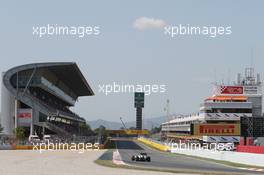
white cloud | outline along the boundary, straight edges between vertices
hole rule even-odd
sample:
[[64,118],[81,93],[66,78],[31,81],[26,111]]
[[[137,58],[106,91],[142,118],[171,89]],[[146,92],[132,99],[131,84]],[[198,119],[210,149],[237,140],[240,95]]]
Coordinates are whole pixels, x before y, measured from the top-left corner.
[[166,26],[166,22],[160,19],[157,19],[145,17],[141,17],[137,19],[136,19],[133,24],[133,27],[140,30],[151,29],[160,28],[164,28],[162,27]]

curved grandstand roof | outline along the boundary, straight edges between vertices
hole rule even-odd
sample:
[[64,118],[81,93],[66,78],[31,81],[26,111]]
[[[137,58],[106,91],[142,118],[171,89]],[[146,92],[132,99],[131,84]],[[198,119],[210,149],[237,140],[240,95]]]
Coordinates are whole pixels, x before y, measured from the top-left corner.
[[79,96],[87,96],[94,95],[94,93],[84,77],[80,70],[75,62],[49,62],[45,63],[36,63],[23,65],[15,67],[7,71],[6,73],[9,73],[14,74],[20,71],[22,71],[32,69],[36,69],[41,68],[42,70],[45,69],[52,72],[72,90],[73,90],[76,95]]
[[[7,99],[13,96],[12,100],[16,100],[19,102],[16,108],[25,109],[32,109],[32,117],[30,127],[34,129],[35,126],[40,127],[44,127],[58,134],[67,135],[71,133],[80,134],[80,131],[76,122],[81,123],[85,123],[85,119],[71,111],[69,107],[74,106],[75,103],[79,96],[89,96],[94,94],[91,88],[82,74],[76,63],[72,62],[50,62],[46,63],[38,63],[21,65],[10,69],[3,74],[3,86],[11,94],[7,94]],[[5,120],[9,127],[7,132],[11,134],[14,127],[12,122],[14,115],[12,111],[5,107],[6,111]],[[60,127],[65,124],[71,127]],[[11,104],[9,101],[7,105]]]

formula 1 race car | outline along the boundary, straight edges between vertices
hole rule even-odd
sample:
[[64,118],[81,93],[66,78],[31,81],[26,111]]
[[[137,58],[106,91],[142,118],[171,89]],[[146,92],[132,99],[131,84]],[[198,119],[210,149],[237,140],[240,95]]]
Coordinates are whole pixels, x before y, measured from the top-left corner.
[[151,161],[151,157],[146,154],[148,153],[141,153],[137,155],[133,155],[131,158],[132,161],[143,161],[146,162],[144,161],[149,162]]

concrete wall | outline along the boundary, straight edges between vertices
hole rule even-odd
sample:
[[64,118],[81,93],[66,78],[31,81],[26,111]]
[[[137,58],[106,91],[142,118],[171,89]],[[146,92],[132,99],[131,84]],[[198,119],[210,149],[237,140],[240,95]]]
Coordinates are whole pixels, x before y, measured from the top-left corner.
[[3,134],[9,135],[13,135],[14,124],[15,108],[15,99],[13,95],[8,91],[6,87],[5,87],[3,82],[1,82],[1,117],[0,121],[3,128]]
[[255,166],[264,166],[264,154],[263,154],[243,153],[230,151],[219,151],[201,150],[188,150],[172,149],[171,151],[172,153],[176,153],[194,156],[212,159],[226,161],[237,163],[250,165]]

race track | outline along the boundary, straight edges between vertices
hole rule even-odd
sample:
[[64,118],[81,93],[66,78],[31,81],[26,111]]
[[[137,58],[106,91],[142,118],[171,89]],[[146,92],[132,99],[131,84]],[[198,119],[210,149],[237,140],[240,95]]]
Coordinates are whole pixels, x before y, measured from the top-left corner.
[[[182,170],[186,170],[199,173],[200,172],[213,172],[218,173],[237,174],[235,173],[242,174],[262,174],[264,173],[239,169],[213,162],[196,158],[189,157],[182,155],[178,155],[170,153],[166,153],[158,151],[148,147],[141,143],[130,140],[116,140],[116,146],[120,154],[123,161],[127,164],[146,167],[152,168],[165,169]],[[151,162],[133,162],[131,159],[132,155],[136,155],[141,152],[146,152],[151,158]]]

